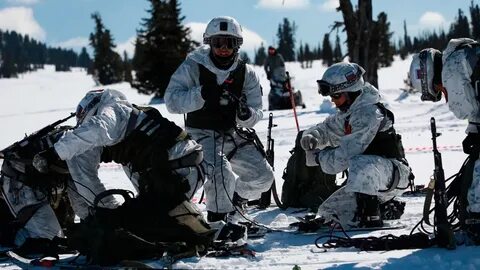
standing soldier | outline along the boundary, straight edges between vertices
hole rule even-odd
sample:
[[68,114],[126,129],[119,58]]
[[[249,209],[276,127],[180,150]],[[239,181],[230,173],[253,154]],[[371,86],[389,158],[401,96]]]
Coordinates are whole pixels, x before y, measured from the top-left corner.
[[222,220],[236,222],[241,220],[247,200],[258,199],[262,193],[268,190],[274,179],[273,172],[265,157],[251,138],[252,133],[246,133],[244,128],[251,128],[262,119],[262,91],[258,77],[251,66],[246,64],[238,58],[238,51],[243,42],[242,29],[237,21],[230,17],[216,17],[209,22],[203,35],[206,46],[201,46],[190,54],[173,75],[165,92],[165,101],[169,112],[186,114],[186,130],[204,148],[204,164],[208,180],[205,185],[207,220],[211,222]]

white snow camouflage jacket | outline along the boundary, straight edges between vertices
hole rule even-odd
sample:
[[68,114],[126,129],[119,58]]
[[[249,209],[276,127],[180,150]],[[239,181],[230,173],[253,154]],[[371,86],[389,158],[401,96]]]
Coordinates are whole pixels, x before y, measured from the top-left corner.
[[[378,106],[372,105],[380,102],[380,96],[377,89],[368,83],[363,86],[362,92],[346,112],[339,111],[335,114],[328,116],[325,121],[305,130],[304,135],[310,134],[315,136],[319,142],[318,149],[325,149],[318,153],[319,160],[322,165],[322,170],[330,174],[335,174],[343,171],[348,168],[348,162],[351,158],[364,152],[379,131],[387,131],[392,125],[392,121],[382,113]],[[351,127],[351,134],[345,134],[345,123],[347,119]],[[315,130],[318,131],[319,135],[311,132]]]
[[[209,56],[210,48],[207,46],[201,46],[188,55],[186,59],[178,68],[172,76],[164,96],[167,109],[171,113],[175,113],[182,114],[192,112],[202,108],[205,102],[201,95],[201,90],[202,86],[199,81],[199,69],[198,64],[202,65],[212,72],[217,75],[217,83],[220,85],[227,79],[231,71],[236,69],[238,62],[237,60],[228,70],[223,70],[216,68]],[[262,105],[262,92],[258,77],[251,66],[247,64],[244,84],[242,92],[246,97],[246,103],[252,113],[250,118],[243,121],[236,117],[236,123],[243,127],[250,128],[263,118]]]
[[449,108],[458,119],[468,119],[469,123],[466,132],[480,133],[480,105],[478,101],[476,92],[471,83],[471,76],[476,63],[471,60],[467,55],[464,49],[456,50],[457,46],[465,42],[473,42],[473,40],[466,38],[459,39],[454,39],[450,40],[446,48],[443,52],[442,60],[443,64],[442,75],[442,82],[448,93],[448,104]]

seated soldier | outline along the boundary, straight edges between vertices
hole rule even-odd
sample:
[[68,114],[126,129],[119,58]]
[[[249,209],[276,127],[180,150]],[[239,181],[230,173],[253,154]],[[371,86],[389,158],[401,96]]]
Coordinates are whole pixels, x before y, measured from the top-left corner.
[[405,158],[400,138],[393,127],[393,113],[387,109],[380,101],[380,96],[377,89],[363,80],[364,69],[355,63],[338,63],[329,67],[323,75],[322,80],[318,80],[319,92],[324,96],[330,96],[338,109],[337,113],[329,116],[321,123],[308,129],[304,132],[300,141],[302,148],[306,150],[307,166],[316,166],[320,165],[324,172],[330,174],[335,174],[348,170],[348,178],[346,184],[330,196],[318,209],[318,215],[326,221],[334,220],[345,226],[372,227],[384,226],[380,212],[380,203],[402,194],[409,184],[410,169]]
[[[0,201],[0,246],[14,246],[19,247],[18,252],[23,254],[32,253],[57,253],[56,249],[61,242],[60,238],[65,237],[62,228],[74,222],[74,215],[65,193],[67,185],[72,183],[66,165],[52,169],[48,174],[41,174],[32,167],[32,160],[35,154],[48,148],[71,127],[62,127],[58,128],[54,126],[48,126],[18,142],[13,144],[0,152],[0,157],[5,160],[2,165],[0,182],[2,194]],[[64,123],[70,117],[58,121]]]

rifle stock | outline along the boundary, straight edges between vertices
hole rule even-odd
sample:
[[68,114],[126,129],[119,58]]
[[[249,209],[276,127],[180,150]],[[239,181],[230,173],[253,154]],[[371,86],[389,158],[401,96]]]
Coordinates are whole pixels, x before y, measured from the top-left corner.
[[448,203],[445,190],[445,179],[442,161],[441,153],[438,151],[436,138],[442,134],[436,132],[436,124],[435,119],[433,116],[430,121],[433,148],[434,162],[435,167],[434,170],[434,189],[435,211],[434,220],[435,238],[439,246],[449,249],[456,249],[456,244],[451,227],[448,221],[447,211]]

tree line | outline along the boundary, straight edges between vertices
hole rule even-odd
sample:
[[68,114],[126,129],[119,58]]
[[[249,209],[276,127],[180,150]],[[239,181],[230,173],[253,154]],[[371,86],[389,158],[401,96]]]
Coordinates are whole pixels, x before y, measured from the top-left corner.
[[399,40],[396,52],[404,59],[408,54],[418,52],[424,48],[431,47],[440,50],[444,49],[450,39],[455,38],[469,37],[478,41],[480,40],[480,8],[478,4],[474,4],[473,0],[470,2],[469,11],[471,20],[469,21],[463,10],[458,9],[456,17],[449,27],[448,31],[442,30],[421,33],[420,35],[412,39],[408,34],[405,20],[404,23],[404,32],[403,39]]
[[[85,67],[99,84],[111,84],[126,80],[141,93],[152,94],[162,97],[172,74],[185,58],[187,54],[200,44],[190,38],[190,29],[184,26],[179,2],[175,0],[148,0],[149,6],[147,18],[142,18],[135,42],[135,51],[131,60],[125,51],[122,56],[115,51],[116,45],[110,30],[105,26],[99,13],[91,14],[96,26],[90,36],[90,45],[93,49],[93,58],[89,56],[85,47],[78,55],[71,50],[49,47],[28,37],[12,32],[0,32],[0,77],[15,77],[16,74],[41,68],[45,64],[54,64],[57,70],[68,70],[73,66]],[[349,0],[339,0],[337,11],[342,12],[343,21],[334,23],[330,32],[324,34],[322,42],[314,45],[295,40],[297,25],[285,17],[278,26],[276,44],[271,44],[282,54],[286,61],[299,61],[304,68],[310,68],[312,61],[321,59],[324,65],[330,65],[347,57],[363,66],[367,69],[366,79],[377,86],[377,68],[384,66],[389,66],[393,60],[393,55],[398,54],[402,57],[427,47],[443,49],[450,38],[463,37],[480,38],[480,8],[471,1],[470,12],[471,23],[460,8],[448,31],[425,32],[413,38],[408,35],[405,21],[403,38],[396,43],[391,41],[393,33],[386,13],[380,12],[375,18],[372,13],[372,0],[359,0],[355,8]],[[266,57],[266,45],[262,44],[254,53],[253,64],[262,65]],[[347,51],[343,52],[338,31],[344,31],[347,36]],[[240,57],[250,62],[246,52],[240,52]]]
[[13,78],[18,76],[18,74],[36,70],[43,67],[45,64],[54,65],[57,71],[68,71],[72,66],[88,67],[89,61],[88,54],[84,53],[78,54],[72,50],[50,47],[43,43],[31,38],[27,35],[22,35],[14,31],[0,31],[0,78]]

